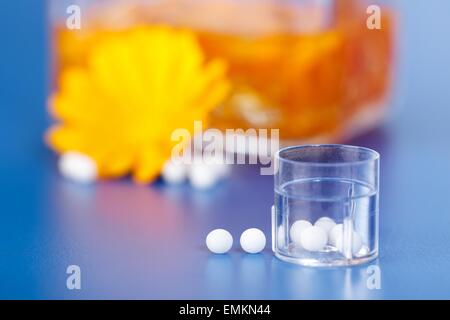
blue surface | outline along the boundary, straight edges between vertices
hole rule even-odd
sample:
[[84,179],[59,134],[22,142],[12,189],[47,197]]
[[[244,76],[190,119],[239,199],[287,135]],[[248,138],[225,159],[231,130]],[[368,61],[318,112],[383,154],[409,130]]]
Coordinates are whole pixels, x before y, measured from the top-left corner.
[[[257,168],[240,166],[234,170],[232,178],[209,193],[196,192],[185,187],[167,188],[160,184],[153,187],[137,187],[126,181],[102,183],[95,187],[81,187],[62,180],[55,170],[55,158],[42,144],[42,134],[48,123],[44,107],[45,89],[45,23],[43,1],[1,1],[0,100],[1,127],[0,188],[0,298],[273,298],[277,299],[330,298],[450,298],[450,124],[450,45],[448,36],[450,29],[450,1],[400,1],[403,18],[402,63],[401,79],[409,83],[398,99],[391,118],[383,127],[352,142],[379,150],[382,156],[381,205],[381,254],[377,264],[381,267],[382,290],[368,290],[366,286],[366,267],[328,270],[304,268],[277,261],[268,250],[261,255],[244,255],[237,249],[227,256],[211,256],[204,248],[204,236],[214,227],[225,227],[237,235],[247,227],[260,227],[269,234],[269,209],[273,201],[272,177],[259,176]],[[71,264],[80,265],[82,272],[82,291],[66,290],[66,267]]]

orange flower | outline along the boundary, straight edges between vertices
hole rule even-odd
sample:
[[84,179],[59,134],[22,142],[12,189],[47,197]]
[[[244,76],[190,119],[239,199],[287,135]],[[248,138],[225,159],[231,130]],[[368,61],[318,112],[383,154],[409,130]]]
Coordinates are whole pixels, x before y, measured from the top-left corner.
[[61,72],[59,91],[51,97],[51,114],[60,122],[49,130],[46,139],[51,148],[58,152],[76,151],[89,155],[97,162],[100,177],[119,177],[132,172],[135,181],[143,183],[150,182],[157,177],[165,161],[170,157],[171,149],[176,142],[171,141],[171,133],[177,128],[191,129],[195,120],[206,120],[210,111],[225,99],[230,86],[225,77],[225,63],[221,60],[214,60],[207,63],[194,35],[186,30],[177,30],[161,26],[138,27],[129,31],[105,36],[90,48],[87,54],[87,66],[70,66]]

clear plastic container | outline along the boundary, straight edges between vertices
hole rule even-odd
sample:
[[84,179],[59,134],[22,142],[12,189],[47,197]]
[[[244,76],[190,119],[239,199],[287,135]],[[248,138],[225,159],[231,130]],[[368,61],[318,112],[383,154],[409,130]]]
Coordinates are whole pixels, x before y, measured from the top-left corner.
[[367,148],[343,145],[306,145],[283,148],[275,156],[277,168],[275,176],[275,204],[272,210],[272,228],[273,250],[276,256],[282,260],[308,266],[347,266],[368,262],[378,256],[378,233],[379,153]]

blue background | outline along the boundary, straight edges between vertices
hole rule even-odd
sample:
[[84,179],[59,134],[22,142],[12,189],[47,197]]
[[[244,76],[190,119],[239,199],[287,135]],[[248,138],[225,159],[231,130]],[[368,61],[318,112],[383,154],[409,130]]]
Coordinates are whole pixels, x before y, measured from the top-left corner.
[[[450,42],[450,2],[445,0],[399,1],[402,22],[400,83],[389,120],[381,128],[350,142],[378,149],[382,155],[381,198],[381,254],[377,263],[381,269],[382,290],[367,290],[366,266],[344,269],[318,269],[304,268],[284,263],[274,258],[269,250],[260,255],[244,255],[237,248],[224,256],[209,255],[204,246],[204,236],[214,227],[228,228],[236,237],[247,227],[259,227],[269,234],[269,209],[273,201],[273,185],[271,177],[260,176],[256,167],[237,166],[229,180],[207,193],[197,192],[186,187],[169,188],[159,184],[153,187],[135,187],[127,180],[99,184],[93,187],[81,187],[62,180],[56,171],[55,156],[43,146],[42,135],[49,122],[44,105],[47,79],[46,70],[46,44],[47,40],[44,2],[37,0],[0,1],[0,140],[0,298],[26,298],[37,299],[60,298],[270,298],[278,299],[351,298],[450,298]],[[82,291],[66,290],[66,267],[72,264],[80,265],[82,272]]]

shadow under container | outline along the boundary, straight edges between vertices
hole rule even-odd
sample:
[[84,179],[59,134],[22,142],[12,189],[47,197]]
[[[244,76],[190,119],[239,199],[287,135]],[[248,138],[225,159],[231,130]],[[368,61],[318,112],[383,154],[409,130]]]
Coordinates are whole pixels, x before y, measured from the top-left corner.
[[275,255],[282,260],[307,266],[349,266],[367,262],[378,257],[379,223],[378,197],[379,189],[379,153],[367,148],[343,145],[306,145],[283,148],[275,156],[277,168],[275,176],[275,204],[272,210],[272,245]]

